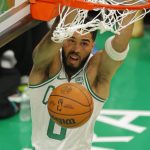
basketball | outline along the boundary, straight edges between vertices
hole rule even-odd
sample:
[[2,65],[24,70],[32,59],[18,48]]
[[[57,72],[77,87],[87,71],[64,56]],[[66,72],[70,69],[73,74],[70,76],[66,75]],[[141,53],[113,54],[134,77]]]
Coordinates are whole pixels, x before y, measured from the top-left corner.
[[93,110],[93,101],[92,97],[86,88],[81,85],[77,83],[64,83],[54,89],[49,97],[48,102],[48,111],[51,117],[54,121],[55,122],[61,126],[67,128],[74,128],[79,127],[86,123],[89,119],[92,114]]

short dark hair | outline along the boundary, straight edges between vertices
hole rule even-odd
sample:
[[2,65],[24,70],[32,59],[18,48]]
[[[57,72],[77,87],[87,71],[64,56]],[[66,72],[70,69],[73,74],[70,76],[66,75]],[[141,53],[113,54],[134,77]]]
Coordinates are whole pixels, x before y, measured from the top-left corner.
[[[88,14],[87,17],[84,22],[85,23],[89,22],[89,21],[93,20],[94,17],[98,15],[99,11],[90,10],[89,12],[88,10]],[[95,41],[97,35],[97,31],[99,30],[96,30],[91,32],[92,36],[92,40]],[[86,28],[89,29],[90,29],[90,27]]]
[[95,41],[97,34],[97,30],[91,32],[93,42],[94,41]]

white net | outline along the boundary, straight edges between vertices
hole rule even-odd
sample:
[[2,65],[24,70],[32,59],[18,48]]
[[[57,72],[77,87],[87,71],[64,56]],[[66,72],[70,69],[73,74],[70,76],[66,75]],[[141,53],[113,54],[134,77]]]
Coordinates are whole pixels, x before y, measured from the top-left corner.
[[[86,21],[87,16],[89,15],[89,11],[84,9],[79,9],[77,8],[73,9],[70,7],[68,7],[64,6],[60,12],[60,21],[53,34],[52,40],[58,43],[59,43],[68,38],[72,36],[75,31],[81,34],[81,35],[86,34],[90,32],[95,30],[99,30],[100,33],[104,33],[105,31],[109,31],[115,33],[115,34],[119,34],[121,30],[125,28],[129,25],[143,18],[150,10],[146,9],[143,9],[141,14],[139,15],[137,15],[137,10],[126,10],[128,9],[122,10],[117,10],[101,8],[102,9],[96,9],[92,10],[92,19],[88,21]],[[106,0],[88,0],[86,1],[91,1],[95,3],[102,2],[106,4],[110,4],[117,5],[119,4],[123,5],[129,5],[138,3],[132,0],[128,0],[128,4],[127,2],[119,2],[122,0],[109,0],[109,2]],[[130,14],[134,14],[134,17],[126,24],[124,24],[122,23],[125,17]],[[69,15],[74,14],[72,13],[76,13],[76,14],[72,22],[68,23],[65,23],[65,21]],[[141,2],[141,0],[137,2],[140,3],[144,3],[144,1],[142,0]]]

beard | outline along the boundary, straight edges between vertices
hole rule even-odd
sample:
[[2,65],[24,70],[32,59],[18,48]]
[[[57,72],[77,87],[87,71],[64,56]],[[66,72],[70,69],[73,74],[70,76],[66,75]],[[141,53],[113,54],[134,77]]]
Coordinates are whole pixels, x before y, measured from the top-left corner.
[[[74,74],[83,67],[88,58],[90,54],[90,52],[87,57],[82,60],[81,61],[79,65],[77,66],[79,67],[70,66],[72,65],[67,64],[67,55],[66,57],[63,47],[62,50],[62,59],[66,73],[68,74],[72,74],[73,75]],[[77,54],[75,52],[72,52],[68,53],[68,57],[70,54]]]

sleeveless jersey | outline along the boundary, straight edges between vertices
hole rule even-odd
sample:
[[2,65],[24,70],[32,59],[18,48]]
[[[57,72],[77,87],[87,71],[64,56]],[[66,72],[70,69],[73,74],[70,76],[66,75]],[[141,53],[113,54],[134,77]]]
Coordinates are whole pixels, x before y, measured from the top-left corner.
[[98,116],[103,106],[104,102],[104,100],[99,97],[94,93],[90,87],[86,74],[85,70],[88,62],[90,59],[92,54],[91,54],[85,64],[83,68],[80,69],[77,73],[72,76],[70,82],[74,82],[82,84],[89,91],[93,98],[94,103],[94,107],[93,112],[89,120],[83,125],[81,127],[70,129],[63,128],[52,121],[49,115],[47,107],[48,98],[50,94],[53,89],[61,84],[68,82],[65,71],[63,66],[63,64],[61,69],[57,75],[40,84],[34,85],[29,85],[29,91],[31,108],[32,124],[32,144],[35,149],[36,150],[90,150],[91,148],[91,143],[93,135],[94,126],[96,119]]

